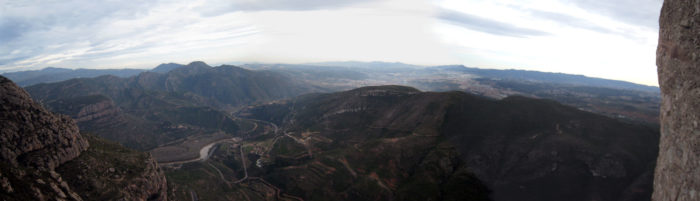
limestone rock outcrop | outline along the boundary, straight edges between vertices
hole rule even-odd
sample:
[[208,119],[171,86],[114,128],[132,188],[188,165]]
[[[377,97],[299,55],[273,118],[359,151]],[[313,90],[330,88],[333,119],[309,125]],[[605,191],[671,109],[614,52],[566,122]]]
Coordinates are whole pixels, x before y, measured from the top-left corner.
[[0,159],[2,162],[14,165],[27,165],[39,169],[53,170],[57,166],[76,157],[83,151],[87,149],[88,145],[87,141],[80,136],[78,128],[72,120],[66,116],[52,114],[31,100],[30,96],[23,90],[6,78],[0,76],[0,121],[0,145]]
[[700,17],[700,0],[665,0],[663,6],[659,22],[660,26],[659,41],[657,52],[657,60],[659,83],[662,95],[661,112],[661,134],[657,166],[655,171],[653,200],[659,201],[674,200],[680,201],[700,199],[700,156]]
[[73,120],[65,116],[52,114],[33,101],[25,91],[6,78],[0,76],[0,173],[0,178],[2,189],[0,196],[3,200],[83,200],[63,179],[60,174],[54,172],[55,168],[66,162],[74,159],[87,149],[89,145],[86,139],[82,138]]
[[[27,92],[5,77],[0,76],[0,200],[6,201],[21,200],[139,200],[167,200],[167,186],[164,175],[155,162],[148,154],[127,149],[115,143],[111,144],[95,137],[81,135],[77,125],[70,117],[51,113],[30,98]],[[82,185],[81,181],[90,182]]]
[[86,96],[82,96],[64,99],[61,99],[44,102],[44,106],[51,110],[51,111],[67,115],[74,119],[79,126],[81,130],[93,130],[92,127],[116,125],[124,123],[123,111],[108,97],[103,95],[88,95]]

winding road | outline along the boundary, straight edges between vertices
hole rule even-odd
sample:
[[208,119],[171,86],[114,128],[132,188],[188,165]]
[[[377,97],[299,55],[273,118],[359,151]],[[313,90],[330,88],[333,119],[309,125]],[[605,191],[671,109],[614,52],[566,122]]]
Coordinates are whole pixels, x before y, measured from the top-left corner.
[[243,150],[243,146],[241,145],[239,145],[240,151],[240,153],[242,164],[244,171],[244,176],[243,178],[233,182],[235,184],[239,183],[248,179],[248,174],[244,156]]
[[165,162],[159,163],[159,165],[168,165],[181,164],[195,162],[202,161],[206,161],[211,155],[214,152],[215,148],[214,146],[220,143],[226,142],[229,141],[235,142],[235,138],[231,138],[229,139],[225,139],[216,141],[206,145],[200,149],[199,154],[200,155],[198,158],[186,160],[179,161]]

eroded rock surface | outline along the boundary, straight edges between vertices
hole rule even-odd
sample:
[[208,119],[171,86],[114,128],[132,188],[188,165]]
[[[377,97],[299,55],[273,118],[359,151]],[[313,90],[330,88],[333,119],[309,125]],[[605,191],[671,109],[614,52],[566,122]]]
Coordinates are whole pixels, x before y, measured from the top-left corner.
[[[110,144],[93,136],[89,142],[80,132],[74,121],[68,116],[53,114],[31,99],[27,92],[5,77],[0,76],[0,201],[25,200],[166,200],[167,187],[164,176],[152,158],[147,154],[126,149],[116,143]],[[100,177],[95,173],[105,173],[113,169],[112,174],[100,174],[107,177]],[[82,181],[90,183],[80,183]]]
[[51,170],[63,163],[76,157],[89,146],[87,141],[80,136],[78,128],[70,118],[60,115],[54,115],[32,101],[28,94],[8,79],[0,77],[0,129],[0,142],[3,146],[0,149],[0,158],[3,162],[15,165],[21,164],[30,166],[39,169],[44,169]]
[[661,114],[661,135],[658,160],[655,174],[653,200],[661,201],[670,200],[700,200],[700,147],[700,66],[700,17],[700,0],[666,0],[661,11],[659,43],[657,51],[657,61],[659,81],[662,93]]

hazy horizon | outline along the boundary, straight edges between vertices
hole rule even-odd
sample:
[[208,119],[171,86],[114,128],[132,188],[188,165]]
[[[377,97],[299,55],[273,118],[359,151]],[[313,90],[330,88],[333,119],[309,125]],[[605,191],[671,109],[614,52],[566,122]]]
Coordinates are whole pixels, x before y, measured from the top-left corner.
[[573,74],[632,82],[645,85],[658,86],[655,62],[655,54],[658,35],[658,17],[661,4],[660,0],[597,2],[580,0],[480,1],[475,0],[461,1],[446,0],[434,1],[363,0],[359,1],[338,0],[332,1],[235,1],[200,0],[196,1],[136,1],[126,5],[120,2],[48,1],[7,1],[0,4],[0,29],[4,30],[0,35],[0,71],[5,72],[55,67],[72,68],[153,68],[159,64],[172,62],[186,64],[192,61],[202,61],[215,65],[230,63],[287,63],[292,64],[339,61],[381,62],[399,62],[418,65],[462,65],[473,67],[495,69],[514,69]]
[[[213,67],[224,65],[229,65],[240,66],[244,67],[244,65],[254,64],[273,65],[279,64],[302,65],[316,65],[320,67],[328,66],[329,67],[347,67],[329,64],[326,63],[387,63],[394,64],[411,65],[416,66],[420,68],[427,68],[441,66],[460,65],[464,66],[468,68],[487,69],[498,70],[512,70],[535,71],[535,70],[509,68],[495,69],[497,68],[487,68],[476,66],[468,66],[461,64],[459,64],[429,65],[431,66],[405,63],[401,62],[372,61],[326,61],[320,62],[298,63],[288,63],[272,62],[268,63],[260,62],[236,62],[214,63],[209,63],[205,61],[201,61]],[[78,70],[78,69],[117,70],[123,69],[146,70],[151,70],[157,67],[162,64],[170,64],[172,63],[177,64],[186,65],[192,62],[199,62],[197,61],[192,61],[190,62],[181,63],[175,62],[167,62],[161,63],[157,65],[151,66],[127,68],[108,68],[110,67],[102,68],[94,68],[88,67],[82,68],[80,67],[76,68],[56,66],[51,66],[43,67],[35,69],[23,69],[12,71],[0,71],[2,74],[6,73],[10,73],[28,71],[37,71],[49,68],[56,68]],[[658,87],[658,85],[651,85],[626,81],[632,83],[642,85],[649,86]],[[579,74],[575,74],[565,73],[563,74],[578,75],[594,78],[601,78],[599,77],[595,77]],[[564,73],[562,72],[554,72],[538,71],[536,72],[553,73]],[[626,80],[617,80],[619,81],[624,81]],[[611,80],[615,80],[617,79],[609,79]]]

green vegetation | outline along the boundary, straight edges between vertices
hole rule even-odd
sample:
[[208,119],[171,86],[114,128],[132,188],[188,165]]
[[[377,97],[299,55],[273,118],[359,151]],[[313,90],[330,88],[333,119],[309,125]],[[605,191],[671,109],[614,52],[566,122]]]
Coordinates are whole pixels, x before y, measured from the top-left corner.
[[82,196],[97,200],[110,200],[124,196],[123,194],[128,185],[132,185],[137,184],[139,179],[143,179],[145,175],[154,174],[156,167],[149,167],[150,159],[147,154],[126,148],[117,143],[104,140],[89,134],[81,134],[90,142],[90,147],[77,158],[62,165],[56,169],[70,185],[78,193]]
[[184,198],[190,198],[190,191],[194,191],[196,193],[200,200],[229,200],[230,196],[235,195],[235,189],[228,186],[219,176],[215,169],[205,163],[194,162],[182,165],[178,170],[166,170],[166,176],[169,182],[169,187],[174,194],[175,197]]
[[282,137],[274,144],[270,153],[271,155],[281,157],[290,158],[294,158],[297,156],[301,155],[306,154],[307,150],[304,146],[298,143],[292,139],[288,137]]

